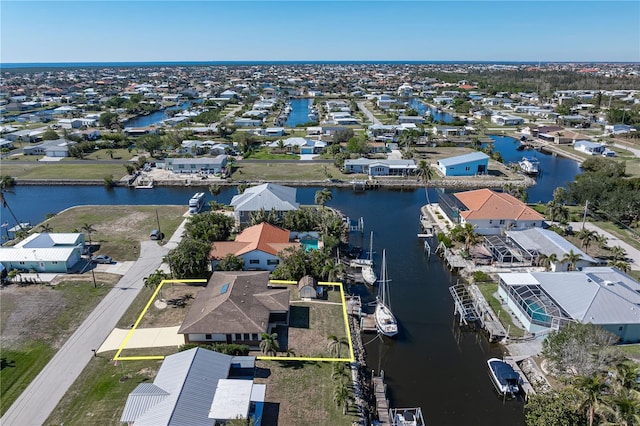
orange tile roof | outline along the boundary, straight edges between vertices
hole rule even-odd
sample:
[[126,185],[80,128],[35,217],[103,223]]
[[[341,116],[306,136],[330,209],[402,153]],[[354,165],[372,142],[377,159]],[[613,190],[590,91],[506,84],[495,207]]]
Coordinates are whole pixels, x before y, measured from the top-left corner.
[[457,193],[454,195],[470,210],[459,213],[466,220],[500,219],[521,220],[542,220],[545,218],[521,201],[509,194],[496,192],[486,188],[482,189]]
[[220,259],[229,254],[237,256],[250,252],[254,250],[259,250],[269,254],[276,255],[285,248],[298,245],[299,244],[289,242],[289,231],[264,222],[247,228],[238,234],[235,241],[225,241],[215,242],[208,256],[213,259]]

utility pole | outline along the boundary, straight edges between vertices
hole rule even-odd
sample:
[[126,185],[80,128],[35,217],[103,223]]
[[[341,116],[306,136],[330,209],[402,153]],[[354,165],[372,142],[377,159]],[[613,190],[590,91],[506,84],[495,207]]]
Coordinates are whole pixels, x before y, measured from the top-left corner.
[[163,234],[160,227],[160,223],[159,218],[158,211],[156,208],[155,212],[156,212],[157,225],[160,236],[160,239],[162,242],[163,238]]
[[95,266],[95,262],[94,261],[90,259],[89,261],[90,263],[92,275],[93,282],[94,288],[97,288],[97,285],[94,270]]
[[586,200],[584,209],[582,225],[582,229],[584,229],[585,225],[586,218],[588,207],[589,202],[590,201]]

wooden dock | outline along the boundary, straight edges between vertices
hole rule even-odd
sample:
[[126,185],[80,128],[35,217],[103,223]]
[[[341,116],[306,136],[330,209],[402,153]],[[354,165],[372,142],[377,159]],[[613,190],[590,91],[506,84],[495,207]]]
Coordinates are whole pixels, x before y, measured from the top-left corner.
[[507,337],[507,332],[504,327],[479,290],[476,285],[467,286],[460,284],[448,288],[454,300],[454,315],[460,314],[460,322],[466,325],[470,322],[478,322],[482,328],[488,332],[489,336],[489,341],[494,341],[501,340]]
[[375,318],[373,314],[366,314],[362,313],[361,318],[361,328],[362,332],[373,333],[377,332],[377,330],[375,322]]
[[391,425],[389,414],[389,405],[388,401],[386,397],[386,386],[384,382],[384,372],[382,372],[382,376],[377,376],[372,379],[373,384],[374,388],[374,395],[376,402],[376,407],[379,421],[380,425]]
[[520,377],[520,381],[519,385],[523,392],[526,400],[531,396],[536,394],[535,390],[517,363],[521,361],[525,358],[523,357],[518,358],[509,356],[504,358],[504,361],[509,364]]
[[347,314],[353,316],[360,317],[362,313],[362,304],[360,296],[347,296],[346,298],[347,310]]

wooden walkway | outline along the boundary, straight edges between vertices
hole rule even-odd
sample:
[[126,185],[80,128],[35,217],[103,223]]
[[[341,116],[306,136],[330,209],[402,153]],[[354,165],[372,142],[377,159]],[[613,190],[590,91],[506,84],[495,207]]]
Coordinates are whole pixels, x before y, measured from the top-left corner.
[[377,329],[375,323],[375,319],[373,314],[363,314],[361,318],[361,328],[363,332],[371,333],[373,332],[377,332]]
[[536,393],[533,387],[517,363],[517,362],[522,361],[525,357],[511,357],[509,356],[504,358],[504,361],[509,364],[520,377],[520,382],[519,384],[525,396],[526,401],[531,395],[535,395]]
[[388,401],[386,397],[386,386],[384,382],[383,376],[376,376],[372,380],[374,387],[374,394],[376,401],[376,407],[380,424],[383,425],[389,425],[391,424],[389,416],[389,405]]

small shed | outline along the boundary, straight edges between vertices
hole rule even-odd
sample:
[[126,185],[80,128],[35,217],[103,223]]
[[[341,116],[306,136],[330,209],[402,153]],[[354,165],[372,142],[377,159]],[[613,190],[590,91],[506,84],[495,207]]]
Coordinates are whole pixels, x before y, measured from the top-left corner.
[[297,285],[300,299],[308,299],[317,298],[321,297],[322,293],[322,289],[318,285],[317,281],[311,276],[307,275],[300,279]]

